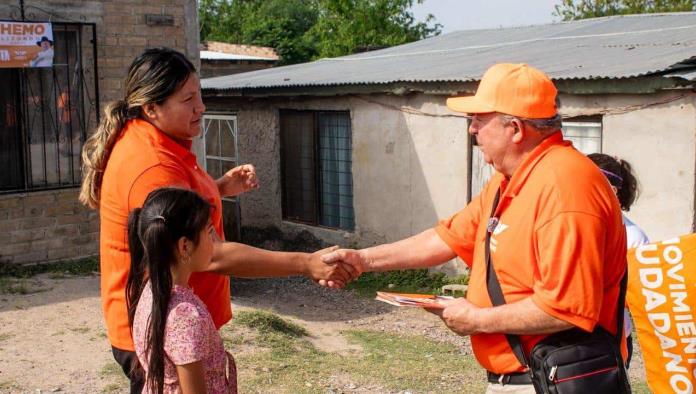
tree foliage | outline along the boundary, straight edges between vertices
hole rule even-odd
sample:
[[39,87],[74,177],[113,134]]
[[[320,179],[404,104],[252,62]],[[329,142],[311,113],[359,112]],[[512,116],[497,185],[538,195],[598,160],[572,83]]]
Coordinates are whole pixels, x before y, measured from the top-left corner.
[[414,3],[421,3],[426,0],[199,0],[200,37],[202,41],[211,40],[242,44],[274,47],[281,58],[280,64],[291,64],[309,61],[319,58],[341,56],[363,49],[371,49],[402,44],[439,34],[441,27],[430,14],[424,22],[416,22],[410,9]]
[[334,57],[349,54],[359,50],[367,50],[398,45],[422,39],[440,33],[441,24],[434,23],[434,17],[430,14],[425,22],[416,22],[414,16],[409,10],[414,4],[414,0],[319,0],[319,18],[312,30],[312,36],[316,44],[319,57]]
[[306,61],[316,56],[316,50],[309,35],[309,30],[317,23],[317,15],[315,7],[311,2],[302,0],[201,0],[199,4],[200,33],[201,41],[210,40],[241,44],[264,46],[274,48],[280,57],[280,64],[291,64]]
[[692,0],[578,0],[562,0],[561,3],[555,6],[554,15],[559,16],[565,21],[615,15],[650,13],[657,13],[691,11],[696,10],[696,3]]

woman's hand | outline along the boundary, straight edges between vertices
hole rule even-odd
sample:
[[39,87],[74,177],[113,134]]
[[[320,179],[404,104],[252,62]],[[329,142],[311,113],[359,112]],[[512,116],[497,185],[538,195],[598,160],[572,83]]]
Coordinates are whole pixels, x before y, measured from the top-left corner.
[[358,278],[364,272],[367,261],[364,251],[360,250],[346,249],[338,249],[338,247],[334,247],[314,253],[319,253],[322,261],[328,265],[334,265],[339,274],[345,272],[348,276],[348,280],[332,280],[335,278],[320,278],[317,283],[325,287],[342,287],[350,281]]
[[244,164],[233,168],[216,181],[221,197],[231,197],[239,195],[250,190],[256,189],[259,187],[258,180],[256,175],[255,168],[252,164]]

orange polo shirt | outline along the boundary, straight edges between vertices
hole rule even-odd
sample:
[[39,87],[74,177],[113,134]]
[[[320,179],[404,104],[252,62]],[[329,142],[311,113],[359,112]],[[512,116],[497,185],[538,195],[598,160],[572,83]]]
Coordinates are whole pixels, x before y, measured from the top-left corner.
[[[546,313],[591,332],[597,323],[611,332],[616,333],[616,306],[621,278],[626,268],[626,240],[619,203],[605,177],[591,161],[578,151],[558,132],[545,140],[529,154],[507,181],[501,173],[496,174],[477,197],[464,209],[435,226],[436,232],[471,268],[467,300],[480,307],[492,307],[486,285],[485,241],[487,224],[496,192],[501,187],[501,198],[495,214],[501,220],[491,236],[491,258],[507,304],[529,298]],[[472,347],[479,363],[487,370],[498,374],[524,371],[503,334],[478,334],[471,336]],[[546,335],[522,335],[521,340],[527,352]]]
[[[224,240],[221,199],[215,181],[202,169],[197,166],[196,156],[190,151],[191,143],[183,147],[147,121],[139,119],[129,121],[115,144],[106,167],[101,188],[100,211],[100,241],[101,291],[102,303],[109,340],[114,347],[124,350],[134,351],[128,320],[125,298],[125,288],[130,266],[127,232],[128,213],[135,208],[141,207],[149,193],[158,187],[167,186],[183,187],[197,192],[212,205],[211,216],[212,222],[220,238]],[[229,277],[208,273],[193,273],[189,282],[194,291],[206,305],[218,329],[231,319]]]

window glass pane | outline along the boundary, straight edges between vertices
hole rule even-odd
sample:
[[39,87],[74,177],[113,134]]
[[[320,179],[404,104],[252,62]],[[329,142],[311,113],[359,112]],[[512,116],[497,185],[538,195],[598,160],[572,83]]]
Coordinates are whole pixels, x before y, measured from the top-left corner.
[[221,156],[228,158],[236,158],[235,139],[236,139],[235,120],[226,120],[224,121],[219,121],[222,123],[221,128],[220,134],[220,138]]
[[480,193],[487,182],[488,182],[495,172],[494,167],[485,162],[481,149],[475,144],[472,149],[472,168],[471,191],[472,198],[476,196]]
[[19,93],[18,89],[19,79],[19,74],[17,70],[11,69],[0,69],[0,78],[3,82],[4,88],[0,90],[0,169],[0,190],[15,190],[24,188],[23,161],[23,144],[19,122]]
[[353,209],[351,141],[350,116],[346,113],[333,113],[327,112],[318,114],[320,185],[321,216],[320,221],[321,225],[349,230],[354,230],[354,213]]
[[206,166],[207,172],[213,179],[217,179],[221,177],[222,175],[221,164],[219,160],[215,159],[207,159],[206,162]]
[[221,121],[217,119],[210,119],[206,124],[207,132],[206,130],[205,138],[206,156],[220,156],[220,145],[219,140],[221,125]]
[[24,123],[30,142],[28,164],[31,173],[29,181],[30,187],[39,188],[53,185],[57,183],[55,164],[55,136],[51,126],[52,120],[53,106],[49,98],[53,71],[49,68],[25,69],[25,75],[26,103],[24,117]]
[[577,150],[585,154],[601,152],[601,123],[595,122],[589,122],[585,123],[579,122],[563,122],[563,130],[564,138],[571,141]]
[[289,111],[282,111],[280,115],[281,131],[281,158],[283,201],[283,217],[289,219],[312,223],[316,223],[316,187],[314,121],[313,114],[309,112]]
[[223,219],[225,240],[239,242],[241,239],[240,222],[241,224],[240,210],[238,201],[230,201],[226,199],[222,199]]

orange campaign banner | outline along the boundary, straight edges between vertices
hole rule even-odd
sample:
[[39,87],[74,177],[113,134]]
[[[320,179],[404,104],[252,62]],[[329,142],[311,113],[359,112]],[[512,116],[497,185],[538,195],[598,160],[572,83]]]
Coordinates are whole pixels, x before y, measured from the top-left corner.
[[0,21],[0,68],[52,67],[53,63],[54,52],[52,28],[51,23],[18,22],[4,21]]
[[693,393],[696,386],[696,326],[693,309],[696,308],[696,234],[690,234],[681,237],[645,245],[628,251],[629,277],[627,295],[627,303],[634,322],[645,366],[648,384],[653,393]]

